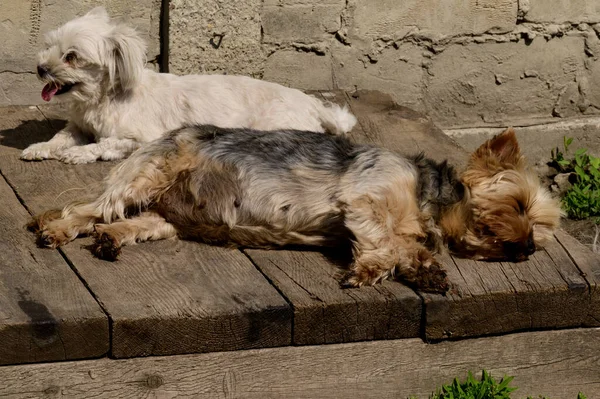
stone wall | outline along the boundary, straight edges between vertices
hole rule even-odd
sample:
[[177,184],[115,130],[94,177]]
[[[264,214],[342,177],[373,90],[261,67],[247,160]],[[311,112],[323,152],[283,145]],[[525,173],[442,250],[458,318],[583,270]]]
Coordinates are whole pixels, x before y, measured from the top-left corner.
[[[162,0],[169,1],[168,64],[162,66],[174,73],[221,73],[249,75],[304,89],[377,89],[390,93],[401,103],[426,112],[445,128],[477,127],[536,120],[542,121],[600,113],[600,0]],[[0,50],[0,105],[38,103],[40,87],[33,74],[35,53],[41,46],[40,34],[96,5],[104,2],[113,14],[122,15],[139,28],[150,42],[149,60],[155,60],[159,52],[158,20],[161,0],[83,0],[76,2],[65,0],[13,0],[0,3],[0,31],[6,39]]]
[[401,103],[426,112],[444,127],[482,126],[534,119],[549,120],[554,118],[600,113],[600,0],[247,0],[170,0],[170,70],[176,73],[210,72],[251,75],[302,89],[363,88],[379,89],[392,94]]
[[112,17],[121,19],[135,26],[148,43],[148,60],[151,64],[156,62],[159,52],[159,25],[161,0],[137,0],[133,1],[121,0],[1,0],[0,4],[0,37],[2,41],[0,45],[0,106],[9,105],[38,104],[42,102],[41,95],[42,84],[36,78],[36,54],[44,45],[44,34],[99,5],[105,6]]

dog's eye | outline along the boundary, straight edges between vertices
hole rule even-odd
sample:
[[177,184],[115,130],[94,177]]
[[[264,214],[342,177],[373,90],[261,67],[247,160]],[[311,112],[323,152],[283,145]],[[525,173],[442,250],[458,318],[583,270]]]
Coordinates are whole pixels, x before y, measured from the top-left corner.
[[72,63],[76,61],[77,60],[77,56],[75,52],[68,52],[64,57],[64,61],[68,63]]
[[519,214],[523,214],[526,213],[526,206],[521,201],[517,201],[517,205],[516,209]]

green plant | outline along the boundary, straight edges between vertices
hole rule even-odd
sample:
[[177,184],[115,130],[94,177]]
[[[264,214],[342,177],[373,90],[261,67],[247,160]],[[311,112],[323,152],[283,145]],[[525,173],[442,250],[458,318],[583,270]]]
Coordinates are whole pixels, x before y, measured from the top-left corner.
[[[558,147],[551,151],[552,160],[549,164],[562,173],[570,173],[573,181],[572,187],[563,195],[562,202],[563,208],[571,219],[582,219],[590,217],[600,217],[600,159],[587,153],[587,149],[582,148],[577,150],[572,158],[567,158],[566,155],[573,140],[573,138],[564,137],[564,154]],[[596,221],[600,223],[600,218]]]
[[463,384],[456,377],[451,384],[443,386],[431,399],[510,399],[510,393],[517,389],[508,386],[513,379],[513,377],[505,377],[499,383],[494,380],[490,374],[483,370],[481,380],[477,381],[471,372],[469,372],[466,380]]
[[[456,377],[451,384],[445,385],[438,389],[436,393],[429,397],[431,399],[511,399],[511,393],[518,389],[515,387],[509,387],[510,382],[513,380],[513,376],[503,377],[498,383],[487,371],[482,370],[481,380],[476,380],[470,370],[466,380],[463,384]],[[530,396],[526,399],[550,399],[543,396],[536,398]],[[585,395],[579,393],[576,399],[586,399]],[[408,399],[417,399],[415,396]]]

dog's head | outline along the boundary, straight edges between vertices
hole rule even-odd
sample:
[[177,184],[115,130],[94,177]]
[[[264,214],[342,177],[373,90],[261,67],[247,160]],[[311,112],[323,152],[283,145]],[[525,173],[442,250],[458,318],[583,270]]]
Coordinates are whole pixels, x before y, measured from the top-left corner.
[[466,190],[465,198],[448,211],[442,221],[450,249],[456,254],[479,260],[501,260],[520,261],[525,260],[549,239],[559,224],[562,213],[558,200],[552,198],[550,192],[542,186],[536,174],[528,168],[522,155],[513,129],[509,129],[484,143],[472,154],[467,167],[461,178]]
[[97,99],[103,95],[126,93],[138,84],[144,68],[146,47],[133,28],[112,22],[103,7],[98,7],[83,16],[70,21],[61,27],[47,34],[46,39],[47,48],[39,53],[37,70],[39,78],[46,83],[42,91],[42,98],[49,102],[54,96],[69,97],[83,102]]

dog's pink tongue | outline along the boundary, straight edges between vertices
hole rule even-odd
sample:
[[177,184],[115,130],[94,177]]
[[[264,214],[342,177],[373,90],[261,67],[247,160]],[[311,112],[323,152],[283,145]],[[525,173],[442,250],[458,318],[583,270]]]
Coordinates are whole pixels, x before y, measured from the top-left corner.
[[50,83],[45,85],[42,91],[41,95],[44,101],[50,101],[51,99],[55,94],[58,90],[59,88],[58,86],[52,83]]

